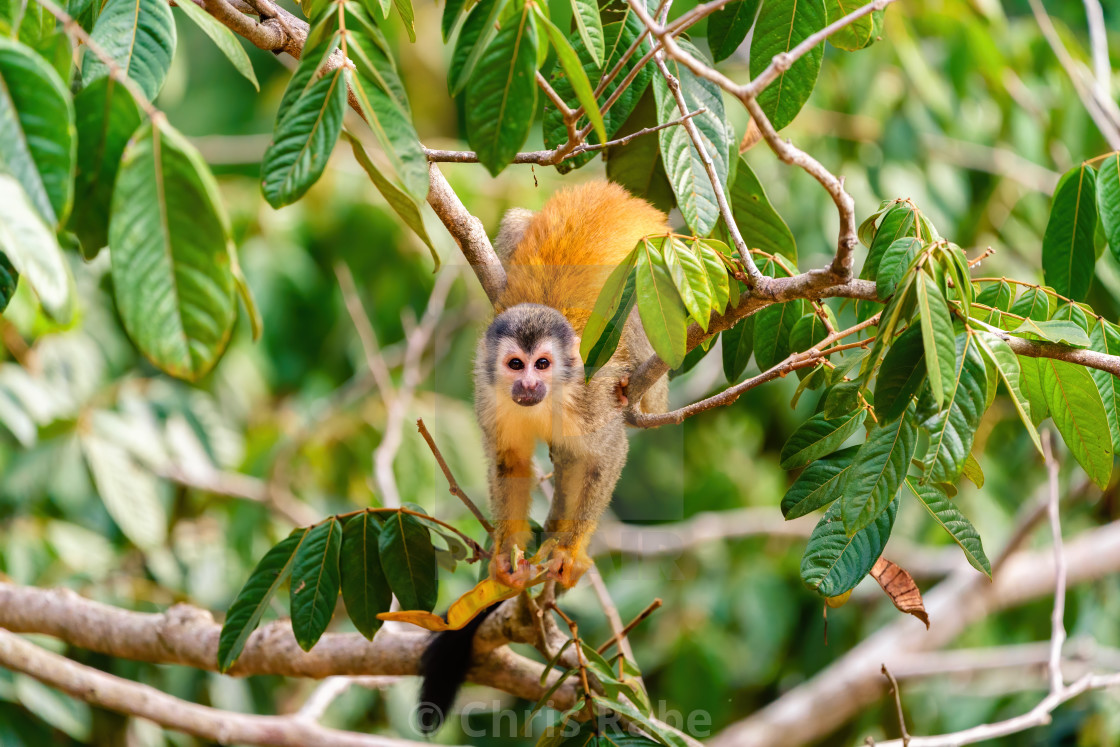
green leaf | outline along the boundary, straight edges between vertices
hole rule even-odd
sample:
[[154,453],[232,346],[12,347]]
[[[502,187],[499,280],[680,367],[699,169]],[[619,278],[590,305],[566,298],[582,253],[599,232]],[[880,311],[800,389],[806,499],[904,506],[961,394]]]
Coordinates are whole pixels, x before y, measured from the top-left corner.
[[995,283],[986,285],[975,298],[976,303],[991,307],[994,311],[978,310],[973,306],[972,313],[973,317],[978,318],[995,326],[1002,328],[1011,320],[1006,320],[1002,312],[1009,311],[1014,295],[1010,284],[1002,279]]
[[905,483],[909,489],[920,501],[934,519],[953,539],[960,547],[969,563],[975,568],[991,578],[991,565],[984,551],[980,536],[972,524],[941,490],[931,485],[921,485],[908,478]]
[[441,30],[442,38],[445,44],[449,42],[453,31],[459,20],[467,0],[446,0],[441,18]]
[[347,70],[340,66],[300,89],[304,81],[313,78],[321,55],[314,51],[305,56],[299,65],[301,69],[291,80],[286,92],[281,107],[282,113],[277,119],[272,142],[266,150],[262,162],[262,192],[271,206],[278,208],[296,201],[317,181],[322,174],[341,131],[347,96]]
[[[857,51],[865,48],[874,42],[876,37],[875,22],[872,14],[868,14],[847,25],[839,30],[829,38],[829,42],[835,47],[848,51]],[[859,9],[864,4],[856,0],[825,0],[826,23],[831,24]]]
[[[658,134],[663,162],[682,214],[689,228],[697,235],[708,235],[713,229],[720,217],[715,193],[701,156],[684,125],[661,129]],[[730,141],[727,129],[721,89],[714,83],[696,75],[673,59],[666,63],[670,73],[678,80],[680,93],[688,112],[706,110],[690,119],[700,136],[701,145],[713,164],[720,189],[726,189],[729,164]],[[664,77],[659,75],[654,77],[654,89],[659,123],[663,124],[680,118],[683,114]],[[682,39],[679,44],[695,58],[704,61],[706,57]]]
[[[601,69],[605,60],[606,48],[604,33],[599,11],[598,3],[593,0],[571,0],[572,15],[580,37],[591,59]],[[565,71],[570,73],[565,65]]]
[[794,324],[804,315],[805,301],[795,300],[765,307],[755,315],[756,319],[754,334],[754,352],[756,361],[760,369],[764,371],[783,361],[790,353],[790,338]]
[[80,433],[80,444],[95,485],[106,510],[125,536],[143,550],[153,550],[163,546],[167,539],[168,516],[160,493],[160,485],[150,470],[138,463],[130,451],[97,427],[101,413],[93,413],[91,432]]
[[17,179],[45,222],[53,228],[64,222],[71,206],[75,148],[74,111],[67,88],[54,69],[34,51],[20,43],[0,37],[0,133],[0,169]]
[[[170,5],[162,0],[106,0],[91,33],[92,42],[107,54],[118,67],[137,83],[149,101],[153,101],[161,89],[170,67],[176,44],[176,29]],[[82,85],[88,85],[98,78],[109,74],[107,66],[87,49],[82,64]]]
[[[586,364],[590,361],[590,353],[596,346],[605,332],[614,332],[613,327],[617,326],[616,343],[621,331],[621,324],[625,322],[625,314],[620,317],[618,313],[621,307],[625,305],[624,300],[626,286],[633,286],[632,273],[637,263],[639,250],[635,247],[615,268],[608,277],[602,288],[586,324],[581,339],[580,353]],[[613,345],[608,357],[613,354]],[[633,301],[631,288],[631,306]]]
[[889,422],[901,416],[906,410],[926,378],[925,354],[920,325],[912,325],[896,338],[886,355],[878,372],[875,393],[875,411],[881,422]]
[[221,631],[218,648],[218,670],[224,674],[232,667],[241,653],[250,635],[257,626],[275,593],[291,573],[294,558],[308,532],[309,528],[298,528],[264,555],[253,570],[230,607]]
[[701,261],[704,265],[712,292],[713,310],[721,314],[726,311],[730,298],[730,278],[722,257],[727,255],[728,251],[726,245],[721,242],[705,239],[701,239],[694,244],[694,248],[698,253]]
[[6,309],[18,287],[18,282],[19,274],[11,263],[7,256],[0,252],[0,314]]
[[[818,344],[828,336],[828,330],[822,318],[817,313],[809,312],[796,321],[790,333],[789,342],[791,352],[796,351],[806,351]],[[814,368],[803,368],[796,371],[798,378],[803,380]]]
[[1120,151],[1109,155],[1101,164],[1097,180],[1097,206],[1102,227],[1114,259],[1120,262]]
[[760,249],[771,254],[781,254],[797,262],[797,249],[794,237],[788,226],[772,206],[762,185],[744,157],[739,156],[735,178],[729,192],[730,205],[736,224],[749,248]]
[[592,698],[597,705],[617,713],[625,717],[630,721],[637,724],[648,734],[666,747],[687,747],[688,743],[672,728],[646,715],[633,705],[617,699],[610,699],[600,695],[592,694]]
[[[614,354],[630,314],[636,302],[636,273],[627,271],[625,281],[603,332],[599,334],[595,342],[587,351],[585,362],[585,378],[589,380],[598,370],[607,364]],[[602,309],[599,313],[605,313],[610,309]],[[583,349],[581,339],[581,355]]]
[[753,352],[753,345],[755,318],[752,316],[740,321],[734,326],[722,333],[722,354],[723,368],[727,381],[732,384],[738,381],[746,367]]
[[415,201],[422,202],[426,200],[429,187],[429,172],[427,160],[412,122],[409,102],[395,63],[388,50],[388,44],[374,22],[360,9],[349,5],[346,10],[345,19],[349,42],[347,52],[355,67],[350,79],[351,88],[363,116],[382,147],[382,153],[396,172],[404,189]]
[[681,239],[671,236],[664,239],[656,239],[652,242],[658,247],[668,268],[674,284],[691,317],[706,333],[713,308],[712,289],[709,284],[707,270],[693,249]]
[[638,251],[635,288],[638,308],[643,327],[655,352],[668,364],[671,369],[680,367],[687,352],[687,322],[688,314],[662,256],[651,242],[644,240]]
[[214,178],[194,147],[164,120],[155,127],[150,121],[135,134],[124,153],[113,194],[109,232],[115,300],[126,330],[143,354],[164,371],[187,380],[196,381],[210,370],[228,343],[236,311],[227,220]]
[[[659,209],[667,213],[675,207],[675,198],[661,159],[659,140],[650,136],[639,136],[622,145],[615,145],[608,148],[605,156],[607,179],[623,186],[634,195],[642,197]],[[656,102],[653,93],[647,88],[631,115],[612,137],[620,138],[633,134],[656,124]],[[604,119],[609,120],[610,109]]]
[[[1023,292],[1011,307],[1010,312],[1015,315],[1040,321],[1049,319],[1054,308],[1054,301],[1052,297],[1040,288],[1029,288]],[[1013,325],[1021,322],[1017,320],[1009,320]]]
[[1058,183],[1054,193],[1050,215],[1043,238],[1042,251],[1042,266],[1046,282],[1060,294],[1079,300],[1084,300],[1092,280],[1096,258],[1094,240],[1097,220],[1096,203],[1096,174],[1090,166],[1081,164],[1065,174]]
[[123,153],[131,136],[141,125],[141,113],[134,100],[125,88],[111,78],[104,77],[83,88],[74,99],[77,127],[77,163],[75,173],[75,191],[83,197],[75,203],[67,226],[78,235],[84,257],[91,260],[100,249],[108,244],[108,229],[112,194]]
[[1113,451],[1108,419],[1101,396],[1092,377],[1086,368],[1072,363],[1041,357],[1038,362],[1042,391],[1055,424],[1072,453],[1094,482],[1103,489],[1108,486],[1113,466]]
[[[577,54],[560,29],[555,26],[539,6],[533,5],[537,21],[543,25],[560,64],[579,102],[592,124],[600,142],[607,142],[607,137],[603,117],[598,105],[592,85]],[[592,3],[588,9],[598,23],[598,7]],[[602,29],[599,25],[597,29],[599,45],[603,44]],[[572,0],[574,6],[582,6],[587,0]],[[596,50],[589,43],[587,47],[588,53],[595,54]],[[579,29],[582,36],[586,32],[581,19]],[[600,48],[597,59],[601,60],[602,51]],[[577,20],[583,18],[577,14]]]
[[882,299],[892,296],[903,276],[923,247],[922,241],[914,237],[903,237],[892,242],[883,253],[877,273],[876,282],[878,296]]
[[453,53],[448,73],[448,90],[452,96],[457,96],[463,89],[473,74],[479,60],[497,31],[497,24],[506,7],[508,0],[481,0],[469,12],[460,30]]
[[521,3],[512,17],[506,20],[479,60],[479,66],[468,82],[466,92],[466,128],[468,142],[477,153],[479,160],[492,175],[497,175],[510,163],[528,137],[536,110],[537,90],[535,79],[537,60],[537,34],[531,19],[529,3]]
[[893,501],[905,477],[915,450],[917,431],[911,413],[907,414],[890,424],[880,425],[873,429],[857,454],[844,487],[844,494],[839,503],[845,531],[851,536],[874,523]]
[[297,550],[292,566],[291,595],[290,602],[293,634],[300,647],[308,652],[320,638],[332,618],[340,591],[340,555],[343,529],[337,518],[332,518],[312,528]]
[[23,276],[35,291],[44,307],[57,319],[68,319],[70,315],[70,294],[73,281],[54,232],[46,225],[19,182],[10,175],[0,172],[0,250],[19,274]]
[[708,40],[714,61],[719,62],[731,56],[743,42],[755,20],[760,0],[735,0],[711,15],[708,22]]
[[[1008,344],[997,336],[987,332],[978,332],[974,339],[987,364],[994,367],[1008,392],[1024,426],[1040,455],[1044,455],[1039,436],[1032,418],[1032,404],[1021,388],[1021,360],[1017,357]],[[1037,380],[1037,364],[1032,372]]]
[[841,516],[844,495],[841,500],[832,504],[817,524],[808,540],[801,564],[801,578],[806,585],[825,598],[838,596],[854,588],[869,572],[880,555],[891,533],[900,501],[894,496],[866,526],[850,536],[846,532]]
[[917,306],[922,334],[926,365],[931,389],[935,401],[940,408],[950,394],[956,362],[954,352],[956,348],[953,323],[948,306],[936,282],[928,274],[921,272],[915,282]]
[[205,33],[242,76],[250,82],[258,92],[260,88],[252,64],[247,53],[232,31],[215,18],[193,2],[186,2],[176,5],[183,13]]
[[781,511],[787,520],[801,517],[829,504],[841,496],[847,473],[859,448],[858,445],[843,449],[813,462],[806,467],[786,493],[781,502]]
[[924,461],[927,470],[922,482],[955,483],[970,453],[975,434],[985,409],[987,380],[985,363],[975,345],[971,334],[963,332],[956,337],[954,370],[948,382],[943,410],[922,425],[929,431],[929,444]]
[[879,266],[886,251],[896,240],[906,237],[914,237],[921,238],[919,223],[920,213],[914,205],[907,201],[896,201],[886,209],[870,243],[868,254],[860,273],[860,278],[877,280]]
[[[1114,450],[1120,446],[1120,379],[1109,372],[1090,368],[1090,373],[1101,395],[1109,426]],[[1091,347],[1095,351],[1111,355],[1120,355],[1120,329],[1104,319],[1100,319],[1090,335]]]
[[391,610],[392,592],[381,565],[379,550],[381,527],[374,513],[364,512],[347,520],[343,528],[340,560],[341,592],[348,614],[360,633],[370,640],[383,623],[376,615]]
[[1089,338],[1084,329],[1077,323],[1065,320],[1036,321],[1029,318],[1022,321],[1012,332],[1017,336],[1031,336],[1027,339],[1036,338],[1050,342],[1063,343],[1081,348],[1087,348],[1090,344]]
[[821,413],[817,413],[804,423],[792,434],[783,447],[780,456],[780,466],[784,469],[793,469],[807,464],[836,450],[853,434],[860,428],[866,416],[866,410],[861,408],[835,418],[827,418]]
[[[766,3],[756,23],[752,39],[750,61],[750,74],[752,78],[759,76],[776,55],[787,52],[811,35],[825,26],[825,12],[823,0],[777,0]],[[822,46],[816,46],[795,62],[759,94],[757,101],[776,130],[781,130],[793,120],[809,98],[815,84],[820,69],[823,52]]]
[[416,518],[401,511],[388,516],[383,525],[379,542],[380,560],[386,577],[403,610],[419,610],[430,611],[434,608],[438,595],[438,581],[434,548],[427,528]]
[[415,21],[414,23],[415,14],[411,0],[393,0],[393,4],[405,27],[410,42],[416,43]]
[[356,159],[387,203],[408,227],[413,230],[428,248],[435,265],[435,270],[439,269],[441,261],[424,226],[420,208],[409,194],[385,177],[371,160],[358,139],[348,132],[343,132],[343,136],[350,144]]

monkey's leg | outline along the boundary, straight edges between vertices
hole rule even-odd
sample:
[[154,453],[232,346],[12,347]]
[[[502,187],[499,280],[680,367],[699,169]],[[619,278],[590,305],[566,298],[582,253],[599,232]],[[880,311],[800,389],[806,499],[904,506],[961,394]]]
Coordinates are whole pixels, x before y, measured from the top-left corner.
[[495,526],[494,547],[490,570],[491,576],[497,581],[512,586],[524,586],[528,579],[528,566],[515,567],[510,556],[515,546],[525,550],[533,537],[528,519],[530,510],[532,472],[531,465],[531,451],[498,450],[495,455],[491,469],[491,508]]
[[566,587],[571,587],[593,563],[587,553],[587,546],[602,514],[609,503],[625,462],[628,444],[620,417],[596,433],[580,437],[577,449],[561,446],[551,449],[554,467],[555,489],[550,513],[545,526],[546,537],[558,539],[558,544],[552,555],[553,563],[551,575]]

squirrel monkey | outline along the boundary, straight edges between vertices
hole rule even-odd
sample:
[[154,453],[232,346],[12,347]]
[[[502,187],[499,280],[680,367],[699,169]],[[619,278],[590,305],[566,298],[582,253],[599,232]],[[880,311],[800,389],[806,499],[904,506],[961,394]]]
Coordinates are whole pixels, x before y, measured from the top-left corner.
[[[617,349],[608,363],[585,383],[579,339],[608,276],[644,236],[669,231],[665,214],[617,185],[600,180],[564,190],[551,197],[537,214],[515,209],[506,214],[494,245],[507,270],[507,286],[496,305],[497,314],[478,343],[474,371],[475,407],[488,455],[492,514],[495,521],[494,556],[490,566],[492,577],[511,586],[525,586],[529,567],[514,567],[510,556],[515,547],[526,548],[531,538],[529,516],[533,450],[538,440],[547,443],[554,468],[555,493],[544,529],[546,537],[558,540],[550,560],[550,576],[568,588],[592,565],[585,548],[621,474],[628,448],[622,411],[630,372],[653,353],[635,309],[629,315]],[[643,395],[640,408],[648,413],[667,410],[667,383],[664,376]]]

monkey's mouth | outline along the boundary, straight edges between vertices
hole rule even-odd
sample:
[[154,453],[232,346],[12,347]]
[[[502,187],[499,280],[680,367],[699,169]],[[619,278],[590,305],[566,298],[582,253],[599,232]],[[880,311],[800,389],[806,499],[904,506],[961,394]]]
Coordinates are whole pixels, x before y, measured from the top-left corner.
[[522,406],[529,407],[539,404],[544,398],[546,393],[542,389],[530,390],[516,388],[511,393],[511,397],[514,402]]

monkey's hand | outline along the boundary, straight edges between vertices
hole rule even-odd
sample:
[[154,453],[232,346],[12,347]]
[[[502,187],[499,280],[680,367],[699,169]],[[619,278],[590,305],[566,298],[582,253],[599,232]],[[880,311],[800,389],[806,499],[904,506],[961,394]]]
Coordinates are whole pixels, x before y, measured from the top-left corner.
[[491,578],[504,585],[522,589],[526,587],[531,577],[532,569],[529,560],[522,557],[518,552],[517,560],[515,564],[510,552],[496,552],[493,556],[489,568]]
[[615,393],[618,403],[621,408],[625,408],[628,404],[628,393],[629,377],[625,376],[620,378],[615,387]]
[[574,586],[582,575],[592,566],[593,562],[583,549],[563,546],[559,546],[552,553],[549,563],[548,578],[556,581],[566,588],[570,588]]

